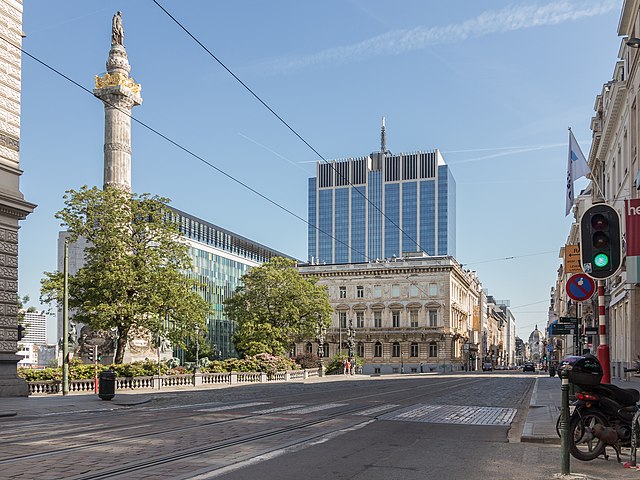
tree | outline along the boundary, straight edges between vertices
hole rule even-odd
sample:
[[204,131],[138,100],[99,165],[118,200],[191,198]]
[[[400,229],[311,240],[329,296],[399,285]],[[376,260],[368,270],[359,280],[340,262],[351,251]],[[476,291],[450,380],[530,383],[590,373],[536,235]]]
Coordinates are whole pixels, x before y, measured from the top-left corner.
[[[177,225],[172,221],[167,199],[147,194],[138,195],[113,187],[103,189],[84,187],[77,191],[69,189],[64,196],[66,206],[55,215],[70,234],[70,242],[82,237],[88,241],[84,266],[73,276],[69,276],[69,307],[74,309],[74,320],[100,330],[117,329],[116,363],[121,363],[130,333],[145,330],[155,335],[161,334],[175,344],[184,345],[185,339],[194,333],[197,327],[202,329],[210,307],[195,290],[196,282],[187,276],[192,267],[187,244],[181,240]],[[55,301],[60,305],[63,299],[63,272],[46,272],[41,284],[41,301],[48,303]]]
[[303,278],[295,267],[295,261],[277,256],[269,262],[248,271],[242,278],[243,285],[238,288],[233,296],[224,302],[226,316],[238,324],[233,339],[236,349],[244,355],[254,355],[262,353],[269,353],[275,355],[284,355],[288,352],[290,344],[297,339],[307,337],[314,337],[320,323],[327,327],[330,323],[330,317],[332,310],[325,287],[317,285],[317,278]]

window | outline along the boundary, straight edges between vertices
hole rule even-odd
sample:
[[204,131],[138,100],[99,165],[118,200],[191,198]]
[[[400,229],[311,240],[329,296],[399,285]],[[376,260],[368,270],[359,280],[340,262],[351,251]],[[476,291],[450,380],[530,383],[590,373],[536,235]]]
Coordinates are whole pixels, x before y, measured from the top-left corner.
[[342,286],[340,287],[339,288],[339,298],[346,298],[346,287]]
[[313,353],[312,345],[309,341],[306,345],[305,349],[306,353]]
[[339,324],[340,328],[347,328],[347,313],[345,312],[339,312]]
[[431,342],[429,345],[429,357],[437,357],[438,355],[438,347],[436,342]]
[[329,356],[329,345],[330,344],[327,343],[323,344],[323,350],[322,348],[323,353],[323,357],[328,358]]
[[415,297],[419,296],[419,289],[417,285],[412,284],[410,287],[410,295],[413,297]]
[[381,373],[381,369],[379,367],[375,367],[374,369],[374,373],[376,374],[380,374]]
[[434,309],[430,309],[428,312],[429,320],[429,326],[432,327],[436,327],[438,323],[437,312],[438,311]]
[[364,298],[364,286],[357,286],[356,288],[357,298]]
[[412,357],[418,357],[419,355],[419,348],[418,343],[414,342],[412,344],[411,342],[410,355]]
[[374,285],[374,297],[377,298],[381,298],[382,296],[382,286],[380,285]]
[[394,367],[393,369],[392,367],[392,373],[396,374],[401,372],[398,371],[400,370],[399,369],[398,367]]
[[392,345],[392,356],[395,357],[400,357],[400,343],[396,342],[395,341]]
[[364,313],[363,311],[359,311],[357,312],[356,313],[356,327],[359,328],[364,328]]
[[432,296],[436,296],[438,292],[437,286],[438,285],[434,283],[430,283],[429,286],[429,295]]
[[382,312],[380,311],[375,311],[374,314],[374,327],[377,328],[381,328],[382,326]]
[[398,327],[400,326],[400,312],[398,311],[392,311],[392,326],[397,328]]
[[382,357],[382,345],[380,342],[376,342],[374,348],[374,357]]
[[364,343],[360,342],[359,341],[357,345],[357,349],[356,353],[358,357],[363,358],[364,358],[365,354],[364,347]]
[[410,310],[409,315],[410,313],[410,326],[413,327],[418,327],[418,311],[416,310]]
[[395,297],[400,297],[400,285],[398,284],[393,284],[392,287],[392,296]]

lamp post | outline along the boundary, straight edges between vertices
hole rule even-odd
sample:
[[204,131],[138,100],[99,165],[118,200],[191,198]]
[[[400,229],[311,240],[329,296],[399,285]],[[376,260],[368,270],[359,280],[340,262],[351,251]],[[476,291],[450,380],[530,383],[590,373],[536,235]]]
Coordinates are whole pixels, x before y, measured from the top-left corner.
[[196,343],[196,354],[195,367],[194,372],[197,373],[199,372],[199,326],[196,325],[195,329]]
[[355,357],[354,351],[355,347],[355,330],[353,326],[353,319],[349,319],[348,336],[348,356],[352,366],[351,369],[351,374],[354,371]]
[[323,377],[324,375],[324,366],[323,362],[324,352],[324,346],[326,330],[321,317],[318,318],[318,323],[316,331],[317,335],[318,343],[318,355],[320,362],[320,376]]

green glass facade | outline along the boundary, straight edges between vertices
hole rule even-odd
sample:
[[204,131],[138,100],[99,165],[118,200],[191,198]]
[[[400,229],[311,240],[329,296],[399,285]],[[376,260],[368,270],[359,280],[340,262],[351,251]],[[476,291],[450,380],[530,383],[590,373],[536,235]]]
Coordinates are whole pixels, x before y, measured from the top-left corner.
[[[224,315],[223,300],[232,296],[237,287],[241,285],[241,277],[251,268],[259,265],[275,257],[291,257],[181,211],[172,208],[174,220],[189,243],[193,269],[190,275],[202,285],[198,291],[212,307],[213,312],[207,320],[207,340],[215,357],[223,359],[238,356],[232,341],[235,324]],[[177,356],[183,360],[183,352],[176,352]]]

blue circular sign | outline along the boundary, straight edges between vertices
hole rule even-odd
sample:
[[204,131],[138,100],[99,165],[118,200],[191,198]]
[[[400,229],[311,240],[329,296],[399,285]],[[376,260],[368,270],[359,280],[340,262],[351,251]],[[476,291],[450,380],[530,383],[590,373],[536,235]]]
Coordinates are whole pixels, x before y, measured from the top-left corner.
[[566,291],[568,296],[575,301],[584,301],[590,298],[595,293],[595,282],[588,275],[580,273],[581,274],[576,274],[570,277],[566,284]]

